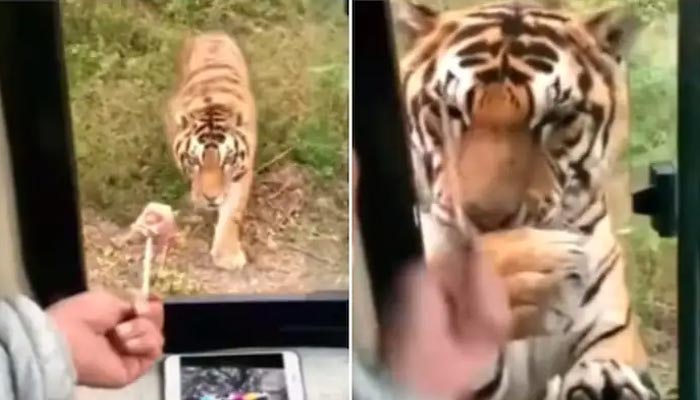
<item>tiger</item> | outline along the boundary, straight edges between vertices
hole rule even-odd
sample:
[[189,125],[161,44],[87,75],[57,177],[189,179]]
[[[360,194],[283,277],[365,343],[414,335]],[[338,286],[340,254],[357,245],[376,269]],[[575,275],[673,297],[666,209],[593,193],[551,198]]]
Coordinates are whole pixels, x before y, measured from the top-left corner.
[[255,160],[257,141],[257,112],[245,57],[234,38],[223,32],[214,31],[197,34],[189,34],[184,40],[179,54],[177,79],[173,92],[168,101],[165,114],[165,127],[175,161],[182,174],[190,180],[190,198],[196,209],[219,211],[210,250],[212,261],[218,267],[236,270],[244,267],[249,261],[241,242],[241,228],[254,177],[253,165]]
[[628,141],[629,119],[627,58],[643,23],[629,10],[615,6],[584,15],[535,3],[507,1],[438,12],[406,0],[393,0],[392,15],[405,46],[399,61],[401,99],[416,185],[427,263],[448,240],[461,219],[467,218],[475,228],[493,267],[507,282],[517,335],[506,345],[473,397],[480,399],[534,400],[595,399],[656,399],[660,396],[648,371],[648,359],[625,281],[625,260],[611,223],[605,188]]

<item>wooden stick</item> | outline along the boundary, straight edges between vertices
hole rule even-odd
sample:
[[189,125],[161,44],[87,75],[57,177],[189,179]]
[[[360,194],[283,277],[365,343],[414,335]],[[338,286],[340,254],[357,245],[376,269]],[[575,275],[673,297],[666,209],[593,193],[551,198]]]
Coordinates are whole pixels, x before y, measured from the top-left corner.
[[443,139],[445,143],[444,147],[446,155],[444,162],[445,162],[445,171],[452,178],[448,180],[449,190],[451,194],[450,199],[452,202],[451,206],[454,213],[457,231],[461,234],[460,240],[465,247],[471,247],[475,229],[462,207],[464,203],[462,200],[462,190],[461,186],[464,185],[459,169],[459,156],[460,138],[463,133],[460,130],[460,121],[451,119],[450,117],[446,101],[442,100],[439,105],[442,133]]
[[143,296],[147,299],[149,295],[150,283],[151,262],[153,254],[153,238],[149,235],[146,240],[143,264],[142,281],[142,286],[141,291]]

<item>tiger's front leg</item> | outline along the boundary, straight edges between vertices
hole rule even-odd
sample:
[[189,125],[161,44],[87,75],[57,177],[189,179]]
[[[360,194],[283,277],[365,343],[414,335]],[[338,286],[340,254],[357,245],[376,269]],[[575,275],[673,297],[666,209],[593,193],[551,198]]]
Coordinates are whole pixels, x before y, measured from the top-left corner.
[[237,270],[242,268],[247,264],[248,260],[241,241],[241,231],[243,218],[245,213],[253,179],[250,168],[238,181],[232,183],[226,198],[219,210],[218,220],[216,225],[210,254],[214,263],[217,267],[233,270]]
[[558,375],[549,382],[545,400],[660,400],[661,398],[655,386],[647,376],[628,365],[619,363],[614,359],[599,359],[580,362],[562,378]]
[[592,307],[592,311],[572,333],[576,339],[570,350],[575,361],[570,369],[564,374],[552,378],[548,384],[546,400],[588,399],[593,400],[653,400],[661,399],[654,383],[648,375],[646,369],[648,364],[646,351],[643,346],[636,317],[631,310],[629,297],[624,278],[624,258],[618,257],[608,264],[602,262],[592,287],[598,292],[587,303]]
[[659,400],[661,397],[653,381],[645,369],[644,354],[635,324],[631,324],[619,334],[604,341],[601,346],[595,346],[586,352],[563,376],[557,375],[549,381],[545,400]]

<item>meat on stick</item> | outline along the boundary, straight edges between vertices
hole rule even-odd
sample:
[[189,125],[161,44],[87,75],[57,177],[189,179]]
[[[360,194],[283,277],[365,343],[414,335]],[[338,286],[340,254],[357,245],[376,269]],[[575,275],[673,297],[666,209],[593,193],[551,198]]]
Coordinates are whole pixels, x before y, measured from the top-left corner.
[[131,233],[136,233],[146,237],[146,242],[143,261],[141,294],[144,298],[148,298],[150,287],[150,280],[151,264],[154,254],[154,243],[157,252],[162,252],[165,256],[169,247],[177,232],[177,228],[173,211],[169,205],[159,203],[151,202],[144,209],[136,220],[131,226]]

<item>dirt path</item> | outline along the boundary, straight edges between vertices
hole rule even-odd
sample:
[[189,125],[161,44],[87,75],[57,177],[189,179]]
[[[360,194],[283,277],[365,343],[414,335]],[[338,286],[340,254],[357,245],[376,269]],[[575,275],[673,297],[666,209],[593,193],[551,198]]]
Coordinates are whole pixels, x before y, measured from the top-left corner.
[[[348,241],[347,188],[340,188],[337,192],[314,188],[310,178],[302,169],[291,163],[257,176],[244,228],[244,246],[251,262],[241,271],[226,271],[212,265],[209,255],[209,246],[213,228],[213,216],[202,216],[187,208],[176,209],[180,236],[177,244],[168,251],[166,263],[158,268],[154,262],[152,285],[155,291],[163,295],[264,293],[304,293],[321,290],[348,290]],[[101,217],[95,210],[85,209],[82,214],[86,265],[90,284],[120,289],[139,287],[141,266],[144,243],[127,243],[123,239],[128,230],[127,226],[119,226]]]

